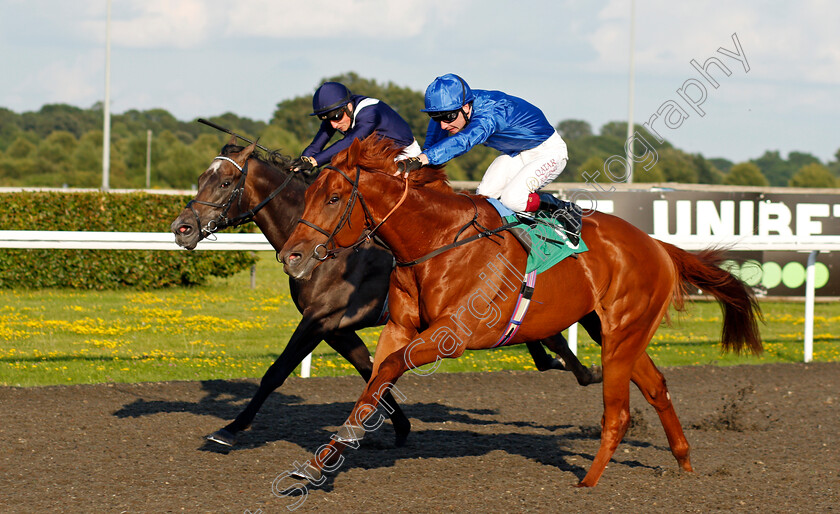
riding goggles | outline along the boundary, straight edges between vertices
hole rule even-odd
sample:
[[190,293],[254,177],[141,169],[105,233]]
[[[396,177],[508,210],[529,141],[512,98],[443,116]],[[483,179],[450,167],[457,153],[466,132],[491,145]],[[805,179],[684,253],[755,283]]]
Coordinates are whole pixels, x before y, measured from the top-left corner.
[[429,115],[432,120],[437,123],[445,122],[447,123],[451,123],[455,121],[462,109],[457,109],[457,110],[437,112],[430,112]]
[[338,121],[344,116],[345,110],[345,105],[337,109],[318,115],[318,118],[323,121]]

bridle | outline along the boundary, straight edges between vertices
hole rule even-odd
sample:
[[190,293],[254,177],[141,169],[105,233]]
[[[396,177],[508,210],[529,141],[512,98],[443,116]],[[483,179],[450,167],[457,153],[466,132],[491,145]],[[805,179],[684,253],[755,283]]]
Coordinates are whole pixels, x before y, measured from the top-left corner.
[[[250,155],[242,167],[234,160],[226,156],[219,155],[213,159],[231,162],[237,169],[241,175],[229,197],[225,203],[216,203],[193,199],[186,206],[194,216],[202,238],[206,237],[218,231],[228,227],[236,227],[251,221],[257,213],[283,190],[289,184],[293,177],[293,173],[289,172],[284,182],[254,208],[242,213],[242,203],[245,182],[247,178],[248,166],[251,159]],[[222,210],[217,217],[208,221],[204,227],[201,226],[200,218],[193,206],[195,204],[204,205]],[[227,217],[228,213],[235,201],[241,213],[231,218]]]
[[[328,238],[326,242],[317,245],[313,250],[313,256],[321,262],[333,257],[344,250],[354,249],[371,240],[376,232],[404,201],[407,195],[409,186],[409,177],[405,174],[405,189],[402,197],[386,216],[377,225],[358,187],[361,171],[360,167],[356,166],[356,179],[351,179],[341,170],[332,166],[326,166],[326,168],[337,172],[352,185],[353,190],[340,219],[334,230],[330,232],[301,217],[298,222],[314,229]],[[405,262],[397,261],[395,266],[412,266],[423,262],[449,250],[479,239],[495,235],[502,231],[515,227],[519,223],[509,223],[494,229],[489,229],[478,223],[478,210],[474,200],[467,195],[464,195],[473,203],[474,211],[473,219],[468,222],[457,232],[454,242],[439,248],[417,259]],[[335,237],[349,220],[357,198],[362,206],[365,216],[365,229],[356,242],[346,247],[339,246],[335,241]],[[461,234],[470,226],[474,226],[479,233],[464,239],[458,240]],[[319,248],[323,249],[323,254],[319,254]]]
[[[329,165],[324,167],[337,172],[352,185],[352,191],[336,227],[330,232],[301,217],[297,222],[307,226],[326,236],[328,241],[318,244],[313,250],[313,256],[321,262],[334,257],[343,250],[354,249],[367,242],[402,202],[402,199],[397,205],[379,224],[375,224],[371,212],[360,191],[358,186],[361,174],[361,168],[356,165],[356,175],[354,179],[350,179],[342,170]],[[345,224],[350,225],[350,217],[355,206],[357,198],[363,209],[365,217],[365,230],[357,241],[351,245],[346,247],[339,246],[335,240],[336,235],[342,230]],[[406,177],[406,194],[408,186],[408,177]],[[319,252],[320,248],[323,253]]]

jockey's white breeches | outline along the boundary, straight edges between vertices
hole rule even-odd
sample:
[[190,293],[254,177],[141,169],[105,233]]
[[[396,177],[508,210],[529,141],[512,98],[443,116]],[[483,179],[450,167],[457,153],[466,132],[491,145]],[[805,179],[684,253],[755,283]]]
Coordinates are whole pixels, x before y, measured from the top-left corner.
[[525,211],[529,194],[537,191],[555,179],[564,169],[568,160],[567,145],[556,132],[545,141],[534,148],[522,152],[515,156],[502,154],[491,163],[477,189],[477,193],[500,200],[507,207],[515,211]]

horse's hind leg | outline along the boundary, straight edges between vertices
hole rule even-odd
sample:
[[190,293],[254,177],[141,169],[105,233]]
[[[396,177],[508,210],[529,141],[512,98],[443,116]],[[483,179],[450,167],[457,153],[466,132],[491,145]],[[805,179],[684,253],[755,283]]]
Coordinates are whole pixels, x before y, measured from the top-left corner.
[[670,398],[664,378],[647,354],[643,353],[636,361],[632,374],[632,379],[649,403],[656,409],[665,432],[672,452],[681,468],[686,471],[693,471],[689,457],[690,449]]
[[629,403],[629,384],[632,371],[633,358],[625,362],[621,359],[611,360],[602,358],[603,366],[603,390],[604,410],[600,445],[597,453],[585,477],[577,486],[582,487],[594,487],[598,482],[615,451],[625,434],[630,422]]
[[592,311],[580,318],[579,322],[596,344],[602,345],[602,327],[600,318],[596,311]]
[[[371,355],[361,338],[354,332],[337,332],[328,336],[325,341],[353,365],[366,382],[370,381],[373,365]],[[404,445],[411,428],[410,422],[398,405],[389,391],[382,398],[383,406],[388,413],[393,424],[395,432],[395,444],[398,448]]]
[[564,370],[565,369],[562,362],[558,359],[550,357],[544,349],[541,343],[536,341],[531,341],[526,343],[526,346],[533,360],[538,371],[542,372],[552,369]]
[[[601,366],[593,365],[587,368],[582,365],[576,355],[570,349],[567,341],[562,334],[558,334],[541,342],[558,356],[552,359],[544,350],[541,344],[537,342],[528,342],[526,345],[533,359],[538,370],[542,372],[551,369],[570,371],[575,375],[580,385],[585,386],[594,383],[600,383],[603,379]],[[592,311],[578,321],[597,344],[601,346],[601,322],[596,312]]]
[[602,420],[601,445],[592,464],[584,479],[577,485],[581,487],[595,487],[615,451],[625,434],[630,422],[629,399],[629,386],[636,362],[644,351],[665,311],[666,302],[660,313],[637,318],[628,326],[603,334],[602,351],[604,412]]
[[559,367],[553,368],[572,372],[580,385],[585,386],[594,383],[600,383],[603,379],[603,377],[600,366],[585,367],[571,350],[565,337],[561,334],[557,334],[553,336],[542,340],[546,346],[558,355],[557,361],[559,362]]

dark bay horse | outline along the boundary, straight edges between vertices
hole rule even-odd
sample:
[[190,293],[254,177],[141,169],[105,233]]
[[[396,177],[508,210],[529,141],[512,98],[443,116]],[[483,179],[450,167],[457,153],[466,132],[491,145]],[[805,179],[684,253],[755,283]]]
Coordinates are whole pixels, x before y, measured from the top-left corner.
[[[308,354],[323,340],[351,363],[366,381],[372,374],[372,357],[355,330],[383,323],[390,274],[395,260],[388,250],[373,242],[369,242],[324,264],[306,280],[290,279],[290,295],[303,317],[283,351],[265,373],[253,398],[232,422],[208,436],[209,440],[232,447],[239,432],[247,428],[268,396],[279,387]],[[255,152],[256,142],[245,148],[236,145],[233,137],[208,169],[200,176],[197,196],[171,224],[178,245],[193,250],[200,240],[215,231],[253,220],[276,250],[281,249],[303,212],[304,192],[315,178],[289,172],[291,159],[276,152],[264,157]],[[552,360],[538,343],[528,343],[538,369],[566,369],[572,371],[582,385],[600,381],[600,367],[583,367],[560,335],[544,341],[559,356]],[[404,442],[410,430],[410,422],[390,395],[385,397],[396,434],[397,446]],[[597,337],[599,333],[597,317],[589,316],[581,321],[583,326]]]
[[[756,321],[762,316],[750,289],[720,266],[723,251],[707,250],[696,255],[656,240],[616,216],[595,212],[584,218],[582,236],[590,251],[565,259],[537,277],[530,308],[510,344],[542,339],[558,333],[592,310],[600,317],[604,407],[600,448],[580,486],[595,486],[630,424],[629,383],[633,381],[658,414],[676,460],[683,470],[691,471],[689,448],[662,376],[645,350],[672,302],[682,309],[687,284],[691,284],[716,297],[724,312],[722,350],[759,352],[763,349]],[[504,326],[494,322],[508,317],[519,301],[506,282],[519,283],[525,270],[526,254],[511,235],[505,232],[445,251],[417,265],[398,267],[391,276],[390,295],[391,318],[382,332],[375,354],[373,374],[345,424],[303,469],[302,475],[317,484],[325,471],[336,471],[343,460],[341,454],[348,445],[355,448],[376,415],[378,401],[407,370],[497,344]],[[404,178],[395,175],[394,152],[368,137],[334,158],[332,169],[325,169],[306,193],[306,206],[301,221],[280,252],[288,274],[300,280],[316,272],[324,256],[359,243],[374,230],[400,262],[410,262],[461,239],[501,224],[498,213],[481,197],[453,193],[440,169],[426,167]],[[489,281],[487,269],[508,270],[507,277]]]
[[[384,311],[389,275],[393,265],[393,256],[381,246],[371,243],[333,262],[307,280],[290,280],[290,294],[302,318],[282,352],[265,373],[253,398],[236,418],[223,428],[208,436],[210,440],[226,445],[233,445],[239,432],[249,427],[261,406],[272,392],[281,386],[298,365],[322,340],[351,363],[365,380],[369,379],[372,368],[370,352],[354,331],[376,325]],[[301,174],[294,174],[289,171],[292,160],[276,153],[260,159],[255,152],[255,144],[243,148],[236,145],[233,137],[207,170],[200,176],[197,196],[171,224],[178,245],[192,250],[201,239],[218,230],[253,220],[276,250],[281,248],[294,228],[303,208],[304,192],[314,179]],[[404,441],[410,431],[410,422],[391,396],[383,400],[389,404],[398,445]]]

